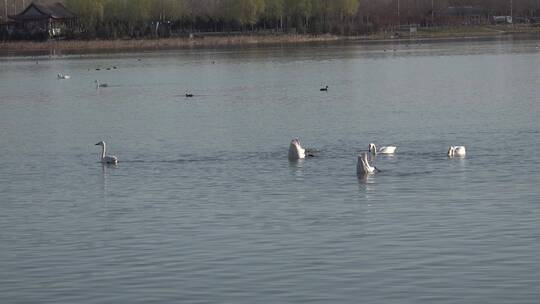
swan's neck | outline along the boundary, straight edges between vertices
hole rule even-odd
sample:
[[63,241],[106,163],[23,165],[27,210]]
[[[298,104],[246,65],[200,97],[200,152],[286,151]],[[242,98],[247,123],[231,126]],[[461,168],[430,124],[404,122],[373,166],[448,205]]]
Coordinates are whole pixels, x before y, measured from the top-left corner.
[[300,159],[305,158],[305,149],[302,148],[299,144],[292,142],[291,143],[289,149],[289,158],[292,159]]
[[363,160],[364,160],[365,167],[369,172],[370,167],[371,167],[369,163],[369,161],[367,155],[368,154],[364,154]]
[[105,157],[106,147],[104,143],[102,146],[101,160],[102,159],[106,158]]

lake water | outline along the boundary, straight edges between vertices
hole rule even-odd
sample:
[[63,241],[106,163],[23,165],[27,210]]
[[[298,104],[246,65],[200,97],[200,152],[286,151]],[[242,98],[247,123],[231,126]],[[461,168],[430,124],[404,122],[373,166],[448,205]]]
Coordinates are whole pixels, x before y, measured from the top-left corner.
[[[537,303],[540,296],[540,40],[506,40],[397,44],[322,44],[284,47],[188,50],[113,54],[0,58],[0,303],[504,303]],[[356,176],[356,156],[372,142],[399,146],[395,156],[377,156],[373,163],[383,172],[362,179]],[[287,151],[290,140],[297,135],[305,146],[319,150],[317,156],[300,162],[288,162]],[[102,166],[98,160],[100,139],[120,160],[118,166]],[[447,158],[446,153],[449,145],[466,145],[467,158]],[[109,87],[96,89],[94,79],[109,83]],[[70,80],[55,79],[60,72],[71,74]],[[329,92],[319,92],[320,85],[329,85]],[[185,99],[186,90],[196,95]]]

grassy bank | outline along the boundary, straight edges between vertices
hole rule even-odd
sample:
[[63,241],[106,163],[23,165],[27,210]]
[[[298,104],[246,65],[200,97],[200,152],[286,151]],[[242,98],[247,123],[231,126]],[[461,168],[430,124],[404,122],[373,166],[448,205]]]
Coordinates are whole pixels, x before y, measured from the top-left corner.
[[416,33],[410,33],[406,31],[398,32],[381,32],[364,36],[353,36],[347,37],[331,35],[303,35],[291,34],[257,35],[252,34],[224,36],[206,36],[191,38],[134,39],[116,40],[69,40],[38,42],[21,41],[15,42],[0,42],[0,51],[11,53],[49,52],[54,51],[81,52],[127,50],[145,50],[176,49],[198,47],[217,47],[251,45],[268,45],[334,41],[341,40],[376,41],[419,39],[426,40],[471,38],[494,37],[508,35],[540,35],[540,27],[528,26],[504,26],[469,26],[426,28],[419,28]]
[[518,25],[513,26],[509,25],[499,25],[495,26],[491,25],[485,25],[481,26],[464,26],[444,27],[418,28],[417,33],[412,33],[405,31],[398,32],[399,36],[394,32],[382,32],[362,37],[362,39],[369,40],[403,39],[408,39],[412,38],[417,39],[440,39],[463,38],[471,38],[492,37],[508,35],[523,35],[540,34],[540,27],[536,26]]
[[114,50],[141,50],[164,49],[186,48],[195,47],[214,47],[229,46],[254,45],[287,44],[313,42],[334,41],[340,39],[336,36],[332,35],[300,35],[285,34],[281,35],[246,35],[224,36],[211,36],[192,38],[173,38],[151,39],[111,40],[69,40],[38,42],[21,41],[0,43],[0,50],[13,51],[45,51],[58,50],[63,51]]

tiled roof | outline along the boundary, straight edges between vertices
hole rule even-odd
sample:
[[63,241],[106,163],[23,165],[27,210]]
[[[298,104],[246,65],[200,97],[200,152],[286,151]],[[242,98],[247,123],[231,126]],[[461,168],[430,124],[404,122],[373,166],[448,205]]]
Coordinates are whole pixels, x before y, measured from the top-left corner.
[[[10,16],[11,19],[37,19],[42,18],[65,19],[76,18],[76,15],[70,11],[62,4],[57,2],[52,4],[31,3],[24,11],[16,15]],[[35,13],[38,11],[39,15]]]

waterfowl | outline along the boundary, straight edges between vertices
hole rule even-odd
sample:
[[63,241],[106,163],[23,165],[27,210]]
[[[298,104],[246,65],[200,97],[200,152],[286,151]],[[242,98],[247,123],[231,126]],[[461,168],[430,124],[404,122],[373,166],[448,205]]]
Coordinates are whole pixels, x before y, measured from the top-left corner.
[[363,152],[362,154],[358,156],[357,163],[357,175],[362,176],[360,175],[373,174],[381,171],[375,167],[370,165],[368,159],[368,154],[367,152]]
[[118,163],[118,159],[116,156],[112,155],[106,155],[106,143],[103,141],[101,141],[95,144],[102,147],[102,151],[100,159],[101,162],[105,164],[116,164]]
[[298,138],[292,138],[291,142],[289,147],[288,156],[290,160],[294,160],[303,159],[307,157],[313,157],[314,155],[314,151],[312,150],[303,148]]
[[185,97],[190,98],[188,97],[192,97],[195,96],[191,93],[187,93],[186,91],[185,96]]
[[326,87],[322,87],[321,86],[320,91],[328,91],[328,85],[324,86]]
[[394,154],[397,148],[396,146],[384,146],[377,149],[377,147],[374,143],[370,143],[369,146],[369,152],[370,152],[375,155],[378,154]]
[[70,75],[68,74],[58,73],[57,76],[58,79],[70,79]]
[[95,80],[96,86],[96,88],[104,87],[108,87],[108,84],[106,83],[100,83],[100,81],[99,80]]
[[289,148],[288,156],[290,160],[304,159],[306,157],[305,152],[305,150],[301,145],[298,138],[295,138],[291,140],[291,142]]
[[466,154],[466,150],[465,146],[450,146],[448,150],[447,155],[450,157],[464,157]]

